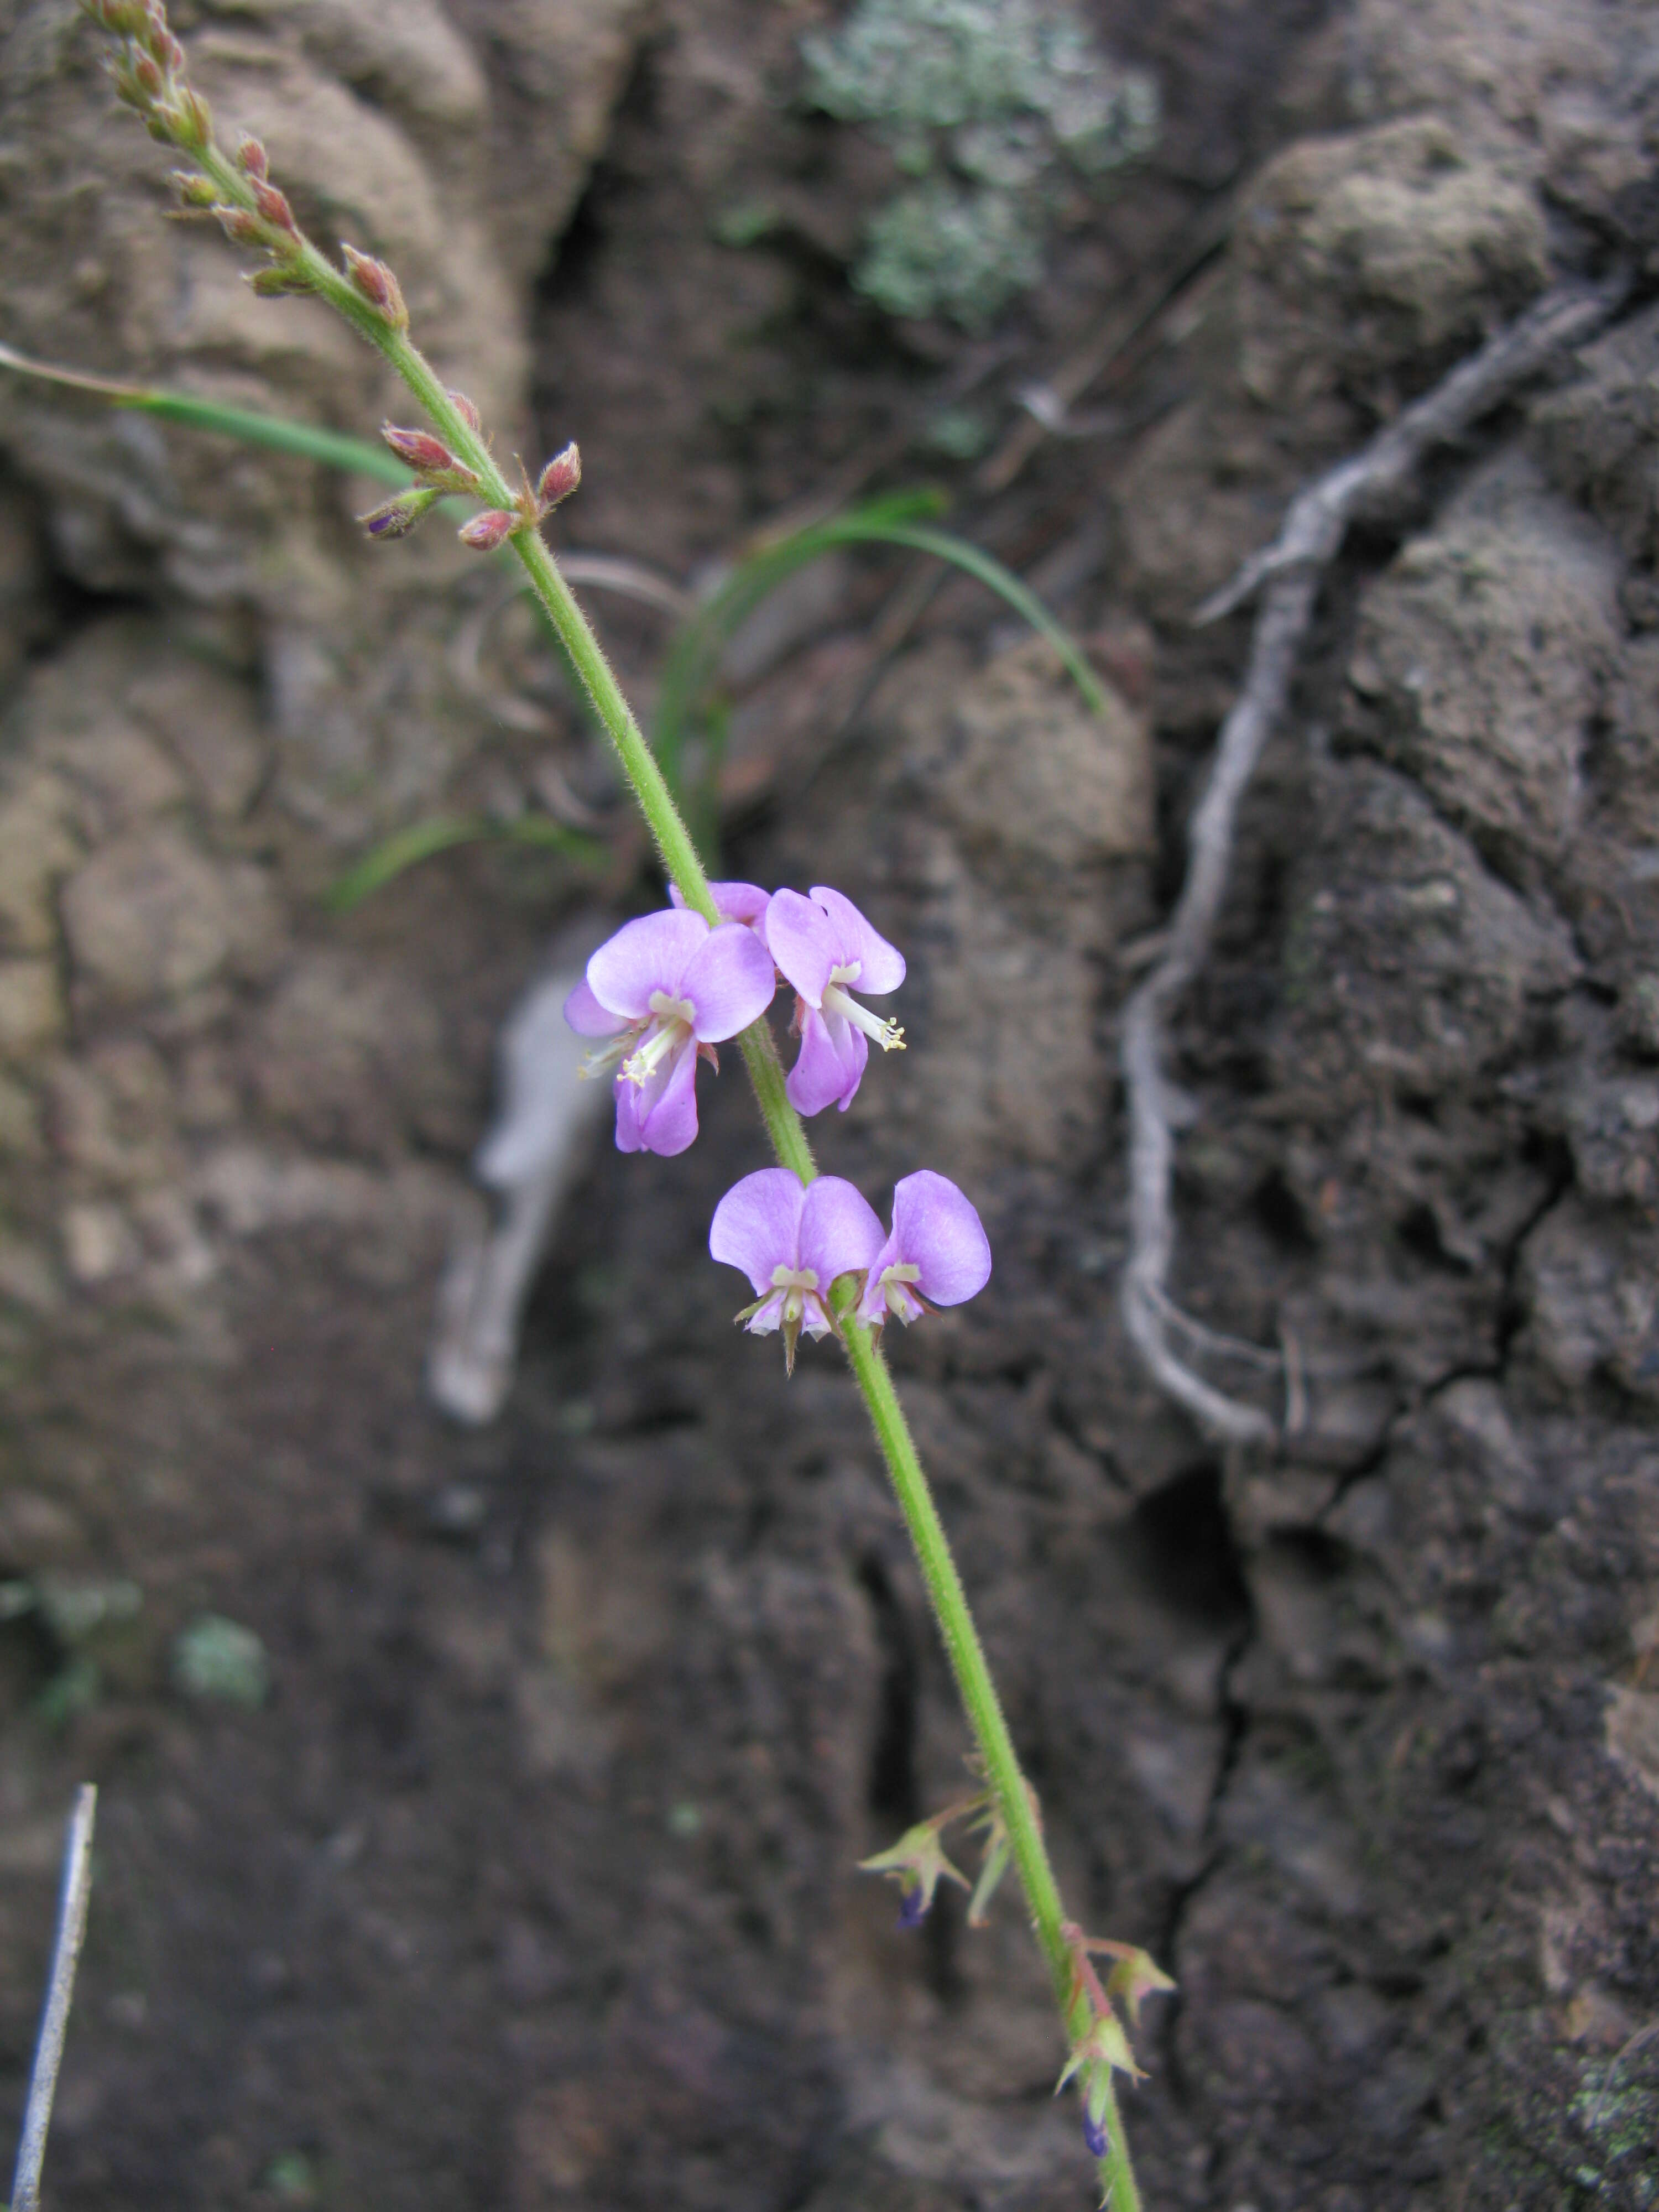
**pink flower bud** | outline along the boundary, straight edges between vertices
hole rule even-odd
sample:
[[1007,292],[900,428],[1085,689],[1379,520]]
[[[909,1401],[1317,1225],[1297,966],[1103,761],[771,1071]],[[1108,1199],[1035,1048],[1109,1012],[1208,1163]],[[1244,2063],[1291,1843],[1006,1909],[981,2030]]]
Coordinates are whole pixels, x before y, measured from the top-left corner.
[[441,440],[427,431],[400,428],[388,423],[382,427],[381,436],[392,452],[411,469],[421,474],[449,474],[459,467],[456,459]]
[[501,545],[513,532],[522,526],[522,519],[511,512],[498,510],[487,510],[476,515],[460,528],[458,534],[462,543],[477,550],[492,551]]
[[265,149],[258,139],[245,136],[239,143],[236,158],[239,167],[250,178],[264,180],[268,177],[268,159]]
[[250,179],[250,185],[258,213],[264,220],[282,231],[295,234],[296,228],[290,207],[283,192],[260,177]]
[[258,219],[252,211],[219,204],[210,210],[218,220],[228,238],[236,244],[257,246],[263,242],[264,232]]
[[183,70],[186,58],[185,52],[181,43],[170,29],[163,28],[155,38],[150,49],[155,58],[166,70],[175,75]]
[[164,89],[165,79],[161,68],[150,54],[140,52],[133,60],[131,70],[133,80],[142,92],[152,100],[158,99]]
[[538,504],[544,511],[561,502],[576,489],[580,481],[580,461],[578,449],[574,441],[547,463],[537,484],[535,495]]
[[476,434],[481,432],[482,425],[479,410],[471,398],[458,390],[449,389],[447,395],[471,430]]
[[398,331],[408,329],[409,315],[396,276],[385,263],[362,254],[349,245],[343,245],[342,251],[348,276],[357,292],[382,314]]

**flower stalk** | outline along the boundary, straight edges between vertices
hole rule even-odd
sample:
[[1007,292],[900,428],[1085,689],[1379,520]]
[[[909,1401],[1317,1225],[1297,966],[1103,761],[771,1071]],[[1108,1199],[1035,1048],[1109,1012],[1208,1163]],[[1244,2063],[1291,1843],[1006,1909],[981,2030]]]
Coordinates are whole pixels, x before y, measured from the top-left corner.
[[[153,136],[173,145],[196,166],[175,179],[185,210],[216,217],[234,242],[262,250],[267,260],[249,279],[258,292],[313,294],[326,302],[388,362],[428,416],[433,433],[388,429],[388,443],[428,481],[364,519],[372,535],[400,536],[426,512],[425,493],[461,489],[482,503],[462,538],[480,548],[508,543],[591,698],[683,903],[714,928],[722,921],[694,842],[599,643],[539,532],[545,512],[576,486],[580,464],[572,447],[515,490],[496,464],[472,403],[448,388],[409,336],[407,309],[392,270],[349,246],[337,268],[301,232],[256,141],[244,139],[233,160],[216,143],[207,105],[184,76],[185,50],[168,27],[161,0],[81,0],[88,15],[124,43],[111,66],[118,94],[141,114]],[[977,1747],[984,1778],[1025,1894],[1032,1926],[1050,1973],[1068,2045],[1076,2055],[1113,2015],[1091,1972],[1079,1974],[1076,1932],[1066,1918],[1036,1815],[939,1513],[875,1333],[857,1314],[860,1282],[844,1275],[830,1297],[833,1319],[882,1451]],[[806,1187],[817,1180],[816,1164],[763,1012],[737,1036],[775,1158]],[[1105,2142],[1098,2169],[1109,2212],[1139,2212],[1140,2201],[1107,2068],[1091,2092],[1090,2139]],[[846,970],[831,966],[819,1002]]]

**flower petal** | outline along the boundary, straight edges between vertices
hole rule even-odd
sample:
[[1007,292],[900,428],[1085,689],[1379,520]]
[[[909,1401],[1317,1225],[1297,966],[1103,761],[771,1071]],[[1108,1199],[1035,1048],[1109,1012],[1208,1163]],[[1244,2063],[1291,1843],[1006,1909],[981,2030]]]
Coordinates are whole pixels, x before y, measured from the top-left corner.
[[785,1289],[779,1288],[765,1299],[744,1323],[748,1333],[764,1334],[775,1332],[781,1324],[784,1306],[787,1294]]
[[[708,888],[718,914],[723,919],[755,927],[762,921],[771,895],[757,885],[738,881],[710,881]],[[684,909],[685,902],[678,884],[672,882],[669,886],[670,900],[675,908]]]
[[677,998],[685,969],[710,933],[708,922],[695,912],[665,909],[629,921],[593,954],[587,965],[586,980],[600,1006],[629,1020],[643,1019],[650,1012],[649,1000],[655,991]]
[[765,939],[778,968],[810,1006],[818,1007],[833,968],[843,963],[837,933],[820,907],[787,889],[775,893],[768,906],[764,921]]
[[805,1190],[799,1234],[799,1265],[817,1272],[821,1290],[824,1291],[840,1275],[867,1268],[884,1242],[881,1222],[854,1184],[834,1176],[819,1176]]
[[679,995],[690,1001],[695,1011],[694,1032],[700,1042],[718,1042],[732,1036],[763,1014],[777,988],[772,956],[751,928],[730,921],[713,929],[693,956],[682,977]]
[[627,1018],[614,1013],[600,1004],[584,977],[568,996],[563,1007],[564,1020],[577,1035],[594,1037],[612,1036],[628,1026]]
[[802,1018],[799,1054],[786,1082],[786,1094],[798,1112],[809,1118],[833,1103],[844,1111],[857,1091],[868,1055],[868,1045],[864,1036],[839,1015],[828,1017],[809,1007]]
[[740,1180],[719,1202],[711,1224],[709,1248],[712,1258],[744,1271],[757,1293],[770,1290],[774,1269],[781,1265],[793,1270],[798,1265],[799,1233],[805,1192],[798,1177],[787,1170],[776,1168],[756,1171]]
[[949,1307],[970,1299],[983,1287],[992,1271],[992,1251],[976,1210],[955,1183],[931,1170],[921,1170],[900,1181],[894,1192],[893,1234],[904,1261],[920,1267],[919,1291],[933,1304]]
[[687,1149],[697,1135],[698,1123],[694,1082],[698,1058],[690,1039],[682,1029],[683,1043],[647,1083],[641,1096],[639,1126],[643,1147],[662,1157],[674,1157]]
[[641,1090],[629,1080],[618,1076],[612,1085],[616,1109],[615,1142],[617,1150],[625,1153],[633,1153],[646,1149],[640,1130]]
[[896,988],[905,981],[906,963],[895,946],[879,934],[852,902],[830,886],[812,886],[811,898],[823,910],[841,945],[842,956],[837,965],[854,958],[860,963],[860,974],[853,988],[861,995],[883,995]]
[[857,1308],[857,1318],[873,1327],[884,1323],[889,1313],[888,1299],[880,1279],[888,1267],[902,1262],[902,1256],[896,1233],[890,1233],[869,1262],[867,1280]]

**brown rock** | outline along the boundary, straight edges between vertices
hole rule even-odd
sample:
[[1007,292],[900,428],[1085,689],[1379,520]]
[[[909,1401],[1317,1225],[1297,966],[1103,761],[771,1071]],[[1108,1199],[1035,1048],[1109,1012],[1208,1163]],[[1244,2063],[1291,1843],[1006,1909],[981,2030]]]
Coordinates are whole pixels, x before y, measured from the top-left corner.
[[1153,846],[1152,740],[1146,719],[1109,689],[1103,712],[1094,714],[1045,641],[1036,637],[1002,653],[959,694],[953,715],[950,766],[940,784],[940,797],[980,872],[1012,877],[1017,885],[1039,884],[1110,860],[1149,854]]
[[166,823],[130,832],[98,853],[65,886],[62,903],[64,928],[76,974],[94,996],[118,1005],[180,996],[229,967],[257,968],[264,962],[279,925],[276,905],[264,872],[246,864],[218,866],[204,857],[177,825]]
[[69,787],[56,775],[39,772],[24,774],[0,799],[0,948],[15,952],[46,952],[58,942],[52,895],[57,881],[77,861],[82,850],[71,830],[75,803]]
[[24,1059],[61,1034],[65,1017],[55,963],[46,960],[0,961],[0,1058]]
[[264,755],[248,688],[228,674],[194,660],[180,659],[139,679],[128,691],[127,702],[168,748],[182,766],[204,804],[212,814],[233,819],[245,813],[258,790],[264,771]]
[[52,1138],[58,1153],[83,1174],[119,1187],[152,1183],[165,1172],[173,1127],[171,1086],[165,1065],[152,1046],[139,1037],[102,1042],[83,1058],[64,1058],[50,1073],[46,1085]]
[[379,1154],[410,1124],[430,1141],[463,1145],[471,1134],[434,1006],[408,978],[347,954],[330,951],[311,954],[285,977],[261,1017],[250,1049],[252,1085],[264,1109],[323,1149]]
[[1534,883],[1569,843],[1582,809],[1582,761],[1603,673],[1613,663],[1617,646],[1616,569],[1607,546],[1573,511],[1541,491],[1525,467],[1507,466],[1472,486],[1432,534],[1411,542],[1365,597],[1350,675],[1349,728],[1416,778],[1436,802],[1513,881]]
[[179,775],[154,742],[126,721],[111,701],[106,718],[93,727],[42,748],[46,758],[62,769],[76,791],[78,824],[89,842],[99,842],[180,802],[185,794]]
[[74,1513],[60,1502],[41,1492],[26,1486],[8,1485],[0,1493],[0,1560],[12,1571],[60,1565],[74,1559],[84,1548],[85,1533]]
[[1370,387],[1389,373],[1420,362],[1425,367],[1467,348],[1546,284],[1548,267],[1543,211],[1515,166],[1474,154],[1443,121],[1426,117],[1390,123],[1354,136],[1301,142],[1270,163],[1249,198],[1237,231],[1238,305],[1243,380],[1254,397],[1278,407],[1299,407],[1333,380]]

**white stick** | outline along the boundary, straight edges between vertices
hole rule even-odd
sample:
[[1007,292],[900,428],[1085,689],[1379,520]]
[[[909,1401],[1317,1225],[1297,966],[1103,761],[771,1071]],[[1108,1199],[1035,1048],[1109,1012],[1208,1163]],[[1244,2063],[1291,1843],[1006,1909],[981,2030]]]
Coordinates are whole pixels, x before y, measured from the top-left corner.
[[58,1922],[45,2005],[36,2046],[11,2194],[10,2212],[36,2212],[47,2135],[64,2048],[76,1974],[85,1932],[91,1883],[91,1846],[97,1798],[96,1786],[87,1783],[79,1786],[66,1839]]
[[1245,682],[1219,733],[1209,780],[1188,827],[1188,870],[1156,966],[1125,1007],[1121,1055],[1128,1108],[1131,1249],[1120,1292],[1126,1328],[1156,1380],[1209,1431],[1233,1443],[1271,1443],[1279,1434],[1272,1418],[1216,1390],[1176,1356],[1167,1339],[1172,1309],[1166,1288],[1175,1247],[1171,1189],[1176,1139],[1163,1066],[1167,1015],[1204,966],[1228,878],[1239,805],[1286,700],[1325,570],[1337,554],[1352,519],[1401,489],[1435,446],[1454,440],[1570,344],[1583,343],[1610,317],[1626,293],[1629,280],[1623,274],[1596,288],[1566,284],[1546,295],[1371,441],[1297,496],[1274,542],[1245,562],[1233,580],[1197,610],[1199,624],[1215,620],[1261,590]]

